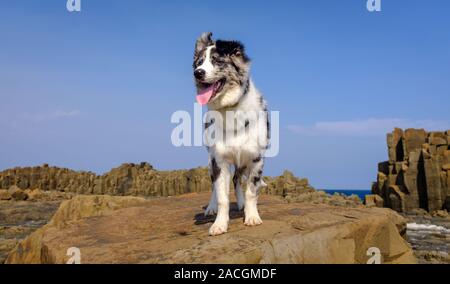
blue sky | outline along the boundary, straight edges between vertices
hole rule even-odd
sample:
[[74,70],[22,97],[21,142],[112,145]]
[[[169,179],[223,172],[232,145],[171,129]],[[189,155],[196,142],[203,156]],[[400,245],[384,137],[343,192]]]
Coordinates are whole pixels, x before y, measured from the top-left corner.
[[299,176],[308,177],[316,188],[368,189],[376,176],[377,163],[387,159],[385,133],[396,127],[424,127],[428,129],[450,129],[450,1],[383,0],[381,13],[368,13],[365,0],[339,1],[319,0],[303,1],[145,1],[83,0],[81,13],[67,13],[65,0],[37,1],[16,0],[12,1],[0,0],[0,169],[46,163],[80,170],[84,169],[102,173],[124,162],[148,161],[159,169],[180,169],[206,165],[207,154],[204,148],[174,148],[169,139],[174,125],[170,123],[170,115],[177,110],[193,111],[195,96],[191,66],[195,40],[202,31],[213,31],[216,38],[238,39],[244,42],[253,61],[253,80],[268,100],[271,109],[280,111],[280,154],[266,162],[266,174],[277,175],[287,168]]

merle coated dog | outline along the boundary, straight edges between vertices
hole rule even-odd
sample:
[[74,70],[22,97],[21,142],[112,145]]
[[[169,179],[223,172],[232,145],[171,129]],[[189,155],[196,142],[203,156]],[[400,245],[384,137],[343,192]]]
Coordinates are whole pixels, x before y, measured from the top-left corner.
[[[250,67],[250,60],[245,51],[244,45],[238,41],[212,40],[212,33],[204,33],[196,41],[193,69],[198,94],[197,101],[202,105],[207,105],[209,110],[205,118],[205,138],[209,155],[209,167],[213,191],[209,204],[204,215],[218,214],[208,233],[213,236],[223,234],[227,232],[229,220],[229,192],[232,174],[231,168],[234,167],[233,181],[239,210],[244,209],[245,217],[245,225],[254,226],[262,224],[257,208],[257,201],[260,188],[266,185],[262,178],[264,162],[264,153],[268,146],[269,140],[269,120],[266,102],[251,80],[249,75]],[[245,198],[242,190],[241,183],[246,185]],[[232,120],[228,120],[231,113]]]

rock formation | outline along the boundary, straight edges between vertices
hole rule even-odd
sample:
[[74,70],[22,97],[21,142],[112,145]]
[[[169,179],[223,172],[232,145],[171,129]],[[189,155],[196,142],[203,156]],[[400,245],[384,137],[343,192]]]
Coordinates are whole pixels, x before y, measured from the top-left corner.
[[3,264],[9,252],[16,246],[19,241],[23,239],[38,228],[46,224],[58,209],[61,201],[41,201],[36,202],[20,201],[8,201],[0,200],[0,264]]
[[259,209],[264,222],[260,227],[246,227],[242,221],[242,212],[238,212],[234,203],[230,215],[230,229],[227,234],[216,237],[208,237],[208,228],[214,217],[204,217],[202,209],[209,199],[209,193],[193,193],[176,197],[151,199],[135,197],[80,195],[63,202],[49,223],[37,230],[22,241],[9,253],[6,263],[66,263],[71,256],[67,256],[68,248],[75,247],[80,249],[80,263],[224,263],[245,264],[268,263],[366,263],[369,257],[367,253],[369,248],[376,247],[380,250],[382,263],[415,263],[416,260],[410,247],[401,236],[405,231],[405,219],[390,209],[358,207],[353,208],[305,203],[289,202],[277,196],[261,195]]
[[404,131],[397,128],[391,133],[387,135],[387,142],[388,146],[389,160],[378,165],[378,171],[377,182],[373,184],[372,192],[379,197],[368,196],[367,199],[382,199],[382,204],[399,212],[408,212],[419,207],[429,212],[444,209],[450,210],[450,131],[442,132],[432,132],[428,133],[422,129],[408,129]]
[[[156,170],[148,163],[135,164],[127,163],[102,175],[97,175],[91,172],[75,171],[64,168],[50,167],[46,165],[36,167],[14,168],[0,172],[0,189],[9,190],[13,187],[17,189],[39,189],[43,191],[58,191],[70,193],[99,195],[104,194],[126,196],[174,196],[187,193],[211,191],[211,182],[207,168],[199,168],[188,170],[160,171]],[[268,185],[263,192],[284,197],[314,191],[306,179],[298,179],[291,173],[287,171],[282,176],[274,178],[270,177],[264,178]],[[4,199],[11,198],[7,193],[0,191],[0,198]],[[27,196],[22,196],[25,200]]]

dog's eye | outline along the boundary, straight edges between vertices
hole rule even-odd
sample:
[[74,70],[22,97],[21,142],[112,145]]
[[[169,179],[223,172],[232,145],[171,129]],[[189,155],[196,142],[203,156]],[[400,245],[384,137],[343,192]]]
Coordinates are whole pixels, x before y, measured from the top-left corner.
[[216,60],[215,63],[217,66],[222,67],[226,64],[225,63],[224,61]]
[[197,66],[199,66],[203,64],[204,61],[205,60],[201,59],[197,61]]

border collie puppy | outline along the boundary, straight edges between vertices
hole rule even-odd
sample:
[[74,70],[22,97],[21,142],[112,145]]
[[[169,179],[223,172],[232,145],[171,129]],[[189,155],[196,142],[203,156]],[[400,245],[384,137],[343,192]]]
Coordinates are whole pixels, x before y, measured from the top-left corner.
[[[197,99],[199,104],[208,106],[209,111],[205,116],[205,140],[209,155],[209,167],[212,183],[212,196],[204,215],[218,214],[208,233],[213,236],[224,234],[228,231],[229,215],[229,192],[231,180],[234,184],[236,199],[239,210],[244,209],[245,217],[245,225],[254,226],[262,224],[257,208],[257,201],[260,187],[267,186],[262,179],[264,160],[264,153],[268,146],[269,140],[269,123],[267,107],[265,101],[250,79],[250,60],[246,54],[243,44],[237,41],[212,40],[212,33],[203,33],[196,42],[193,67],[196,87],[198,92]],[[245,198],[240,184],[245,184],[246,189]],[[235,168],[232,176],[232,167]]]

